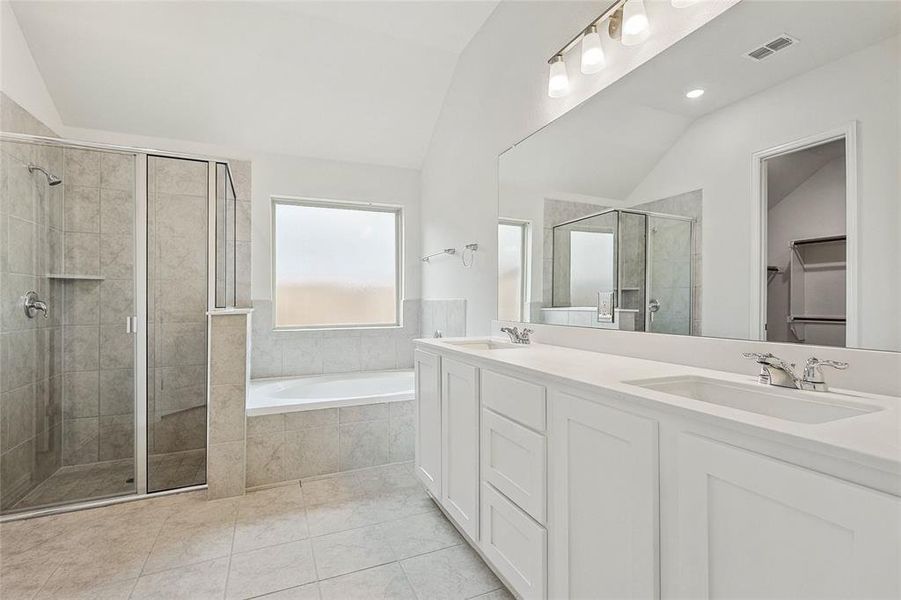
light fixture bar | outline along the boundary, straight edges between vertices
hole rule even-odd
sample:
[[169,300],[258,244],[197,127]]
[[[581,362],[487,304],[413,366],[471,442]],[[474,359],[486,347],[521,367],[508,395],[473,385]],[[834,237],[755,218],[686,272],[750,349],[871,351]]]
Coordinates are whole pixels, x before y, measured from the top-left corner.
[[562,56],[572,50],[576,45],[580,43],[585,32],[592,26],[600,26],[600,23],[624,6],[627,0],[617,0],[612,5],[599,16],[588,24],[560,49],[549,57],[547,61],[550,64],[558,56]]

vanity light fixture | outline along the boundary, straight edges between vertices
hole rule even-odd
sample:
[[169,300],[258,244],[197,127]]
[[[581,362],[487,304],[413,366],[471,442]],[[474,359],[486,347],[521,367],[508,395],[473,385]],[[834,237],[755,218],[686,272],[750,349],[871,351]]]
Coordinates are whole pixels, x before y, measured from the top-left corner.
[[[558,98],[565,96],[569,90],[569,82],[564,59],[565,55],[579,45],[581,49],[581,60],[580,71],[586,75],[600,72],[606,65],[606,55],[603,47],[599,30],[606,30],[611,39],[620,41],[624,46],[635,46],[648,39],[650,32],[650,24],[645,8],[644,0],[616,0],[609,8],[549,58],[548,96]],[[675,3],[695,2],[700,0],[670,0]]]
[[645,8],[643,0],[628,0],[623,6],[622,41],[623,45],[628,46],[634,46],[642,43],[650,36],[650,25]]
[[552,98],[559,98],[565,96],[569,90],[569,82],[564,59],[562,54],[556,54],[549,62],[548,95]]
[[583,35],[581,43],[581,64],[580,69],[583,74],[593,74],[602,70],[606,65],[606,58],[596,24],[591,24]]
[[691,99],[695,99],[701,97],[705,93],[705,89],[697,88],[686,92],[685,97]]

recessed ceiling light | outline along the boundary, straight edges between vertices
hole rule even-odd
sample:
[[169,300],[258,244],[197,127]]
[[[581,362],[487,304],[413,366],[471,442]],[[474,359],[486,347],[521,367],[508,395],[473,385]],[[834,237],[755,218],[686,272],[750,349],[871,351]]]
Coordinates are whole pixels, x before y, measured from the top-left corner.
[[705,89],[698,88],[697,89],[693,89],[687,92],[685,96],[690,99],[695,99],[701,97],[705,93]]

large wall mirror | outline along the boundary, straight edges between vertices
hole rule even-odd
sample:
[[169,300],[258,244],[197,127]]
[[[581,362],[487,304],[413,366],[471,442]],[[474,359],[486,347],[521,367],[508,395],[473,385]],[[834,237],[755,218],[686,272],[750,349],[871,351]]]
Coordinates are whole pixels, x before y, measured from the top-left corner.
[[901,351],[901,247],[901,184],[900,1],[780,1],[739,3],[685,39],[502,154],[499,161],[499,319],[572,326]]

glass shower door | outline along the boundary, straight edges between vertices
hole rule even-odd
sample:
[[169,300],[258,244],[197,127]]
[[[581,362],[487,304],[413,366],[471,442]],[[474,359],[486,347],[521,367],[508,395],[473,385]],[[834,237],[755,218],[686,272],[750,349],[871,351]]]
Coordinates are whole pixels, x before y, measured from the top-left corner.
[[691,331],[692,279],[692,267],[691,242],[692,220],[673,218],[651,214],[648,218],[648,241],[647,262],[648,276],[647,311],[647,331],[662,333],[689,335]]
[[205,483],[207,416],[207,336],[209,225],[209,162],[149,155],[147,163],[148,220],[147,225],[148,264],[147,269],[148,320],[147,327],[148,381],[147,390],[147,427],[148,439],[147,488],[150,493]]
[[0,202],[2,241],[0,248],[0,373],[0,509],[4,514],[135,493],[135,412],[134,377],[136,350],[133,322],[135,303],[135,154],[76,147],[60,143],[32,141],[5,136],[0,143],[0,168],[3,172]]

